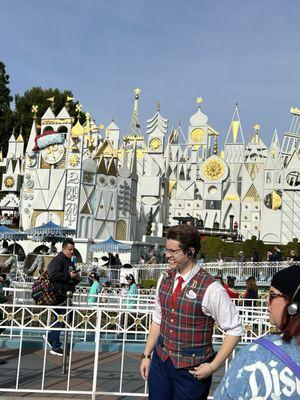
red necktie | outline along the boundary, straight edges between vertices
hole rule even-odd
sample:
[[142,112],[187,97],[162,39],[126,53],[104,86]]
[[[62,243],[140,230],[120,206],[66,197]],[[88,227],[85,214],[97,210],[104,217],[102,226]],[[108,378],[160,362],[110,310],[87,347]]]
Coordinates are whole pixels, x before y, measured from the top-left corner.
[[180,276],[177,277],[178,282],[176,287],[172,295],[172,307],[175,307],[177,300],[177,298],[180,293],[182,289],[182,285],[184,281],[184,279]]

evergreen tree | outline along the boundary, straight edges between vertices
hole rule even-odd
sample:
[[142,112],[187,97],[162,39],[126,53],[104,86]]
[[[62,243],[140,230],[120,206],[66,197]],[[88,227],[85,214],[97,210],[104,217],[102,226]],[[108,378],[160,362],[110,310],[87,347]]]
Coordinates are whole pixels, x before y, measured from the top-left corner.
[[12,121],[13,114],[10,108],[10,104],[13,98],[10,94],[10,90],[8,86],[9,82],[9,77],[6,73],[5,65],[0,60],[0,148],[3,148],[4,153],[6,153],[8,146],[8,141],[12,133],[13,119]]
[[[32,113],[31,111],[33,104],[38,106],[37,118],[38,122],[52,102],[46,99],[54,97],[54,114],[57,115],[66,103],[67,97],[73,97],[72,92],[69,90],[60,91],[59,89],[43,89],[40,87],[33,87],[22,95],[18,94],[15,97],[15,101],[14,122],[15,130],[18,134],[22,127],[22,132],[25,142],[27,142],[31,130],[32,122]],[[70,101],[69,104],[69,114],[74,118],[77,114],[75,108],[77,103]],[[81,112],[81,122],[85,121],[84,114]]]

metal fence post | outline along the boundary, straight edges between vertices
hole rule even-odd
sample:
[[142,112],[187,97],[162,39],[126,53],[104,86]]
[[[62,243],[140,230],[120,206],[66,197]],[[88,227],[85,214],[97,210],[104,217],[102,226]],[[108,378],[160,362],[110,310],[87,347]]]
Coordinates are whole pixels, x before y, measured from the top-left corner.
[[[66,372],[66,369],[68,353],[68,330],[66,329],[64,333],[63,353],[62,364],[62,374],[63,376]],[[71,300],[73,296],[73,292],[71,291],[69,291],[66,293],[67,297],[67,302],[66,317],[68,321],[69,316],[68,314],[69,308],[71,304]]]

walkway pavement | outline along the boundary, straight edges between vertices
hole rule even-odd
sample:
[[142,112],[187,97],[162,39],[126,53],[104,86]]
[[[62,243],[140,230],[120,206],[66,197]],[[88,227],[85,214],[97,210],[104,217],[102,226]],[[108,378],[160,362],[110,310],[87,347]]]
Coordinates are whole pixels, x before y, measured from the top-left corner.
[[[61,370],[62,358],[47,353],[45,379],[44,387],[48,390],[52,390],[55,392],[50,394],[42,393],[38,394],[30,393],[13,393],[5,391],[5,388],[15,388],[18,354],[19,350],[15,349],[2,348],[0,351],[0,356],[6,360],[6,364],[0,365],[0,395],[2,400],[22,400],[26,399],[39,400],[49,400],[49,398],[55,398],[55,400],[70,400],[68,399],[87,400],[91,399],[91,395],[79,395],[71,394],[63,395],[59,393],[55,394],[56,390],[66,390],[67,386],[67,375],[62,375]],[[19,383],[19,389],[41,389],[44,350],[27,349],[22,352]],[[98,374],[97,390],[107,392],[119,392],[121,358],[120,353],[105,352],[100,354]],[[92,385],[93,365],[93,352],[72,351],[72,366],[69,387],[73,390],[91,390]],[[139,372],[140,357],[138,353],[125,353],[122,392],[141,393],[144,391],[144,383],[140,377]],[[130,397],[107,395],[99,395],[96,400],[127,400],[135,398],[139,400],[146,399],[142,395],[137,397]],[[222,370],[214,375],[211,394],[223,375]]]

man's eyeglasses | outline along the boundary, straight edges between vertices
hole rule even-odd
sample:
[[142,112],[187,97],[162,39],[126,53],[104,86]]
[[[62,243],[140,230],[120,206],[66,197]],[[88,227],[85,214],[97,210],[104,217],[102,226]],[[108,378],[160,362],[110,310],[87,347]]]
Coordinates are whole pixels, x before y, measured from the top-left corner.
[[286,296],[282,294],[278,294],[276,293],[270,292],[269,295],[269,304],[271,304],[274,299],[278,297],[284,297]]
[[170,249],[165,249],[165,253],[170,255],[172,256],[180,252],[181,250],[182,252],[182,249],[178,249],[174,250]]

